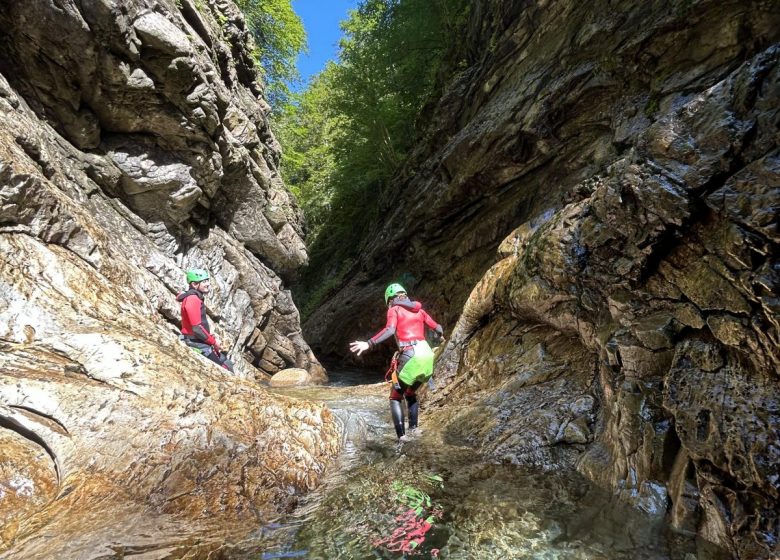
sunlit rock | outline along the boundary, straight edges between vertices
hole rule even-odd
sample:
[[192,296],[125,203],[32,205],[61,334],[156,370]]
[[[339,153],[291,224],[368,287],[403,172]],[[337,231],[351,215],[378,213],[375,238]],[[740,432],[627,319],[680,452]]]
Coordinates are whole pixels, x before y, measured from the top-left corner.
[[269,384],[273,387],[284,387],[308,384],[311,380],[309,373],[306,370],[298,368],[289,368],[280,371],[272,376]]
[[[300,368],[312,379],[326,381],[326,373],[301,335],[298,312],[283,281],[306,259],[299,210],[278,179],[278,145],[271,134],[243,19],[232,2],[65,2],[36,1],[4,4],[0,13],[0,342],[0,556],[18,558],[101,557],[169,542],[171,555],[184,546],[194,554],[212,554],[298,503],[299,497],[317,487],[342,441],[336,419],[322,406],[269,394],[257,384],[279,369]],[[213,287],[205,302],[212,330],[236,367],[232,374],[192,351],[178,339],[179,309],[175,294],[185,289],[186,268],[207,268]],[[235,204],[250,215],[271,215],[273,223],[255,237],[230,213]],[[262,370],[265,351],[275,352],[274,370]],[[222,17],[234,18],[237,24],[220,26]],[[230,103],[230,122],[221,122]]]

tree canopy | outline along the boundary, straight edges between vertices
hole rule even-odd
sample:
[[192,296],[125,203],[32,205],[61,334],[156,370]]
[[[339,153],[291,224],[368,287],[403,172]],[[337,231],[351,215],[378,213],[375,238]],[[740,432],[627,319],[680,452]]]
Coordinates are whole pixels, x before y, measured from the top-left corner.
[[292,8],[291,0],[235,0],[245,15],[250,30],[257,44],[256,55],[267,85],[267,95],[272,106],[276,108],[286,101],[290,92],[289,85],[300,78],[296,65],[297,56],[306,49],[307,38],[302,21]]
[[342,24],[344,36],[339,45],[339,61],[328,65],[302,93],[291,96],[287,105],[277,113],[275,127],[283,149],[282,176],[299,200],[307,215],[311,264],[297,291],[306,313],[350,267],[380,210],[380,201],[393,195],[392,178],[406,159],[417,139],[416,127],[422,107],[434,91],[444,56],[457,37],[458,30],[464,21],[469,3],[465,0],[363,0]]

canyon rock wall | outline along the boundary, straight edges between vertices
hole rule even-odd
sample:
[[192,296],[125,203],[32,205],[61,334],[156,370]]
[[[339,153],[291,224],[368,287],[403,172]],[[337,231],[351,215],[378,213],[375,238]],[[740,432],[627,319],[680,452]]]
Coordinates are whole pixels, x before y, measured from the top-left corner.
[[330,297],[303,326],[310,344],[326,352],[344,354],[347,341],[367,336],[382,325],[381,292],[388,281],[402,279],[433,315],[443,321],[450,339],[436,367],[437,390],[427,396],[427,411],[453,441],[471,445],[492,460],[549,469],[575,468],[650,514],[668,519],[676,531],[701,537],[736,558],[774,558],[779,554],[780,464],[778,269],[780,78],[780,11],[776,2],[701,2],[625,2],[474,2],[467,41],[472,63],[455,78],[436,107],[425,141],[399,178],[402,188],[345,287]]
[[[246,24],[234,3],[225,0],[189,1],[34,0],[0,3],[0,306],[0,554],[9,557],[90,557],[157,542],[181,543],[202,533],[199,548],[224,547],[223,539],[213,543],[215,527],[227,538],[255,528],[258,522],[293,506],[300,495],[315,487],[341,442],[334,417],[320,406],[270,396],[257,384],[283,368],[304,368],[312,380],[325,381],[325,373],[301,335],[298,312],[284,283],[306,260],[299,209],[278,176],[279,148],[270,130]],[[235,375],[217,367],[178,341],[179,307],[174,296],[185,287],[184,270],[192,266],[210,269],[213,288],[206,301],[212,329],[237,366]]]

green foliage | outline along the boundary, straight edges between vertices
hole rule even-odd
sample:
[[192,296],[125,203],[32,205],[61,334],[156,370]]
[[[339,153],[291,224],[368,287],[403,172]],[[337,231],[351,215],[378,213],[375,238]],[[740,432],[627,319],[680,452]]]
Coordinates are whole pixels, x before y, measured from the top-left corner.
[[313,80],[309,87],[301,94],[292,94],[290,98],[293,102],[285,104],[280,109],[274,123],[275,132],[283,147],[282,175],[285,182],[303,205],[306,212],[308,226],[310,231],[319,231],[331,210],[330,204],[334,194],[333,176],[335,167],[335,155],[332,148],[334,138],[337,132],[338,120],[331,115],[328,109],[328,103],[333,91],[332,78],[334,65],[332,64]]
[[415,510],[416,515],[420,515],[424,509],[428,509],[432,507],[432,501],[429,495],[423,491],[398,481],[394,481],[392,487],[393,490],[396,494],[397,499],[403,504],[411,509]]
[[341,264],[356,257],[363,241],[379,218],[382,206],[393,203],[392,179],[406,159],[417,139],[416,127],[422,107],[435,90],[444,56],[457,41],[469,4],[466,0],[364,0],[342,25],[344,36],[340,43],[339,62],[331,64],[315,78],[303,93],[289,98],[289,102],[276,116],[275,129],[283,147],[282,174],[304,209],[309,224],[310,267],[296,291],[299,303],[311,310],[330,289],[323,289],[323,277],[332,279],[326,285],[336,287],[347,269]]
[[203,0],[194,0],[194,5],[196,10],[202,14],[210,13],[209,12],[210,10]]
[[650,118],[659,110],[660,106],[660,95],[654,92],[649,95],[648,100],[644,108],[644,112],[646,116]]
[[433,485],[433,486],[438,488],[443,489],[444,485],[443,478],[439,475],[433,474],[429,474],[425,476]]
[[341,281],[355,263],[354,259],[348,258],[343,263],[341,267],[330,271],[320,282],[316,283],[306,302],[300,309],[301,316],[305,318],[309,316],[314,310],[317,304],[323,300],[332,291],[336,290],[340,285]]
[[290,92],[287,84],[298,80],[300,76],[295,65],[298,54],[306,49],[306,35],[302,21],[292,8],[291,0],[236,0],[239,7],[244,13],[250,30],[257,44],[255,55],[263,72],[267,86],[267,95],[272,106],[276,107],[285,102]]

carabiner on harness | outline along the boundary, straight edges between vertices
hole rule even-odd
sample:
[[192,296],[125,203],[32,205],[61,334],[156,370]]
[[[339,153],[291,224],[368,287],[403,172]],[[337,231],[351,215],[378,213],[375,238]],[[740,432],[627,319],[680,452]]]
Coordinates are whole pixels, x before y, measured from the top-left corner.
[[397,375],[398,359],[401,353],[398,351],[396,351],[393,356],[390,363],[390,367],[385,375],[385,381],[392,383],[394,389],[400,392],[401,388]]

